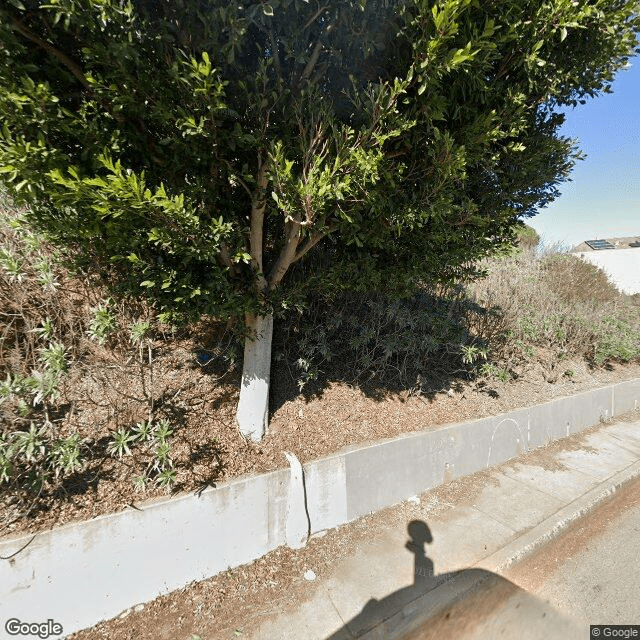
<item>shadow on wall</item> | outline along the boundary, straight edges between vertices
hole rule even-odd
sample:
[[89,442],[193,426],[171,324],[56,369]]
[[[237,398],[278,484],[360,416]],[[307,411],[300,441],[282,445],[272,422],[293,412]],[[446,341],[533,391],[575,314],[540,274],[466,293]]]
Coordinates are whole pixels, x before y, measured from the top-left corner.
[[440,574],[435,574],[433,561],[425,554],[425,545],[434,541],[429,528],[423,521],[415,520],[408,524],[409,539],[404,547],[414,555],[414,584],[396,591],[380,600],[373,598],[363,607],[362,611],[325,640],[352,640],[358,638],[365,640],[490,640],[496,638],[516,638],[523,640],[583,638],[585,632],[583,627],[548,604],[500,575],[483,569],[472,568]]

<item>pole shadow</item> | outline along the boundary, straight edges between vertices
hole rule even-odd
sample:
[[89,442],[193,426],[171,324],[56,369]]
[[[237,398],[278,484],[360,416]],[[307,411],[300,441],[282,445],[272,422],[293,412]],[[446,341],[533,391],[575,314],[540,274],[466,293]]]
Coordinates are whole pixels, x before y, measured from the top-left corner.
[[484,569],[470,568],[436,575],[433,560],[426,555],[425,545],[434,541],[428,525],[419,519],[408,523],[407,531],[410,536],[404,547],[414,556],[414,583],[398,590],[379,600],[372,597],[360,612],[325,640],[443,640],[487,639],[497,637],[529,639],[550,638],[584,638],[584,627],[568,616],[500,575]]

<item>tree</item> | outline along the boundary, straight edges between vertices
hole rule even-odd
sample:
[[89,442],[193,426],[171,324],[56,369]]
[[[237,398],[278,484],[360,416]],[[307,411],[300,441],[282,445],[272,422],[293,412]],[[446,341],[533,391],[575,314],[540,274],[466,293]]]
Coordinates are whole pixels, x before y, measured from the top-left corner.
[[540,243],[540,236],[534,228],[524,223],[517,230],[518,246],[522,249],[535,249]]
[[29,204],[28,221],[64,247],[79,265],[96,270],[118,291],[149,298],[168,322],[209,315],[219,318],[244,318],[245,358],[237,418],[242,433],[259,441],[266,425],[273,313],[316,292],[329,296],[343,289],[379,289],[402,297],[419,282],[443,282],[474,273],[474,261],[515,240],[517,224],[557,196],[557,188],[580,155],[573,141],[558,136],[563,108],[608,90],[615,73],[637,49],[638,0],[545,0],[535,3],[524,0],[352,0],[333,1],[282,0],[240,3],[206,0],[3,0],[0,11],[0,175],[14,202]]

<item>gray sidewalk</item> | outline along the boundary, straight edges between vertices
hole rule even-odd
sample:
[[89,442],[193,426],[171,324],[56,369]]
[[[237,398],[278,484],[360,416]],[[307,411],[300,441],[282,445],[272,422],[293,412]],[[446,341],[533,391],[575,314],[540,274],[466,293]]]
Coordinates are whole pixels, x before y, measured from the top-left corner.
[[417,506],[409,519],[399,504],[384,525],[370,533],[326,575],[318,575],[308,591],[309,597],[292,609],[265,619],[257,630],[241,636],[253,640],[400,640],[426,640],[430,638],[588,638],[588,625],[554,609],[549,604],[524,591],[501,575],[510,565],[540,547],[624,485],[640,476],[640,421],[628,422],[621,421],[599,426],[451,484],[424,493],[410,500]]

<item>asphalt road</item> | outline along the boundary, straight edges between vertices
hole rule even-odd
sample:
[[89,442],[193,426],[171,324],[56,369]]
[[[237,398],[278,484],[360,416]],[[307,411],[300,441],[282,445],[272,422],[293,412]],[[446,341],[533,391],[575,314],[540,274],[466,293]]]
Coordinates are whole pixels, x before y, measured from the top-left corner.
[[636,480],[588,515],[576,522],[557,538],[525,561],[510,569],[504,576],[517,585],[544,600],[554,607],[590,624],[609,624],[640,625],[640,480]]

